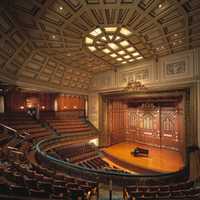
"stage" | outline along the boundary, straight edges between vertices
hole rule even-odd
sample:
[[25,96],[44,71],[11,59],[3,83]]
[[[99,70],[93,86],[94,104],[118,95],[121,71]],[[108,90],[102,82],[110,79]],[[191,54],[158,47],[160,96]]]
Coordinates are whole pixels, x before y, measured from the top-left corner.
[[[125,143],[121,143],[114,145],[113,145],[107,148],[103,148],[104,155],[112,161],[121,166],[128,169],[138,173],[166,173],[175,172],[179,170],[184,167],[184,162],[181,153],[176,151],[165,149],[158,148],[146,145],[136,143],[132,143],[124,142]],[[137,147],[143,148],[149,150],[149,153],[148,157],[135,157],[131,155],[131,151]]]

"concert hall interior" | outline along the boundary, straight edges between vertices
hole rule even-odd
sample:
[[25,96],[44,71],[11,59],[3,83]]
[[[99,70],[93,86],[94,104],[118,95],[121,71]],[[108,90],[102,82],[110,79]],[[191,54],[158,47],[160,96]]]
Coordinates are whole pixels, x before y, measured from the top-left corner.
[[200,0],[0,0],[0,200],[181,200],[200,200],[200,33]]

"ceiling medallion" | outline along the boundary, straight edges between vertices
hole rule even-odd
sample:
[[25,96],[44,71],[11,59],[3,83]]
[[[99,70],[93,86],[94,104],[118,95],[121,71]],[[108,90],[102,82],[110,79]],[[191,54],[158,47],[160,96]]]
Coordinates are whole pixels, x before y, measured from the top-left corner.
[[130,81],[128,82],[126,87],[123,89],[128,92],[139,91],[143,91],[147,89],[144,85],[145,84],[143,84],[139,81],[135,81],[137,80],[133,81]]
[[85,36],[84,41],[85,46],[90,52],[115,65],[126,64],[136,62],[144,58],[142,54],[138,50],[131,41],[131,36],[132,38],[133,34],[131,31],[124,27],[98,27],[90,32]]

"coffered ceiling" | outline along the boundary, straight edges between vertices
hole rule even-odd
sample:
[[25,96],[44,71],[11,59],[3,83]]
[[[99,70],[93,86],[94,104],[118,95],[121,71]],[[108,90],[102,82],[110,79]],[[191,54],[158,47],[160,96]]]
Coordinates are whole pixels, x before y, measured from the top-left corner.
[[41,84],[56,88],[66,88],[80,90],[87,90],[93,75],[100,72],[140,62],[146,59],[156,59],[162,56],[193,48],[200,46],[200,0],[1,0],[0,13],[0,60],[1,74],[15,80],[21,80],[33,83]]

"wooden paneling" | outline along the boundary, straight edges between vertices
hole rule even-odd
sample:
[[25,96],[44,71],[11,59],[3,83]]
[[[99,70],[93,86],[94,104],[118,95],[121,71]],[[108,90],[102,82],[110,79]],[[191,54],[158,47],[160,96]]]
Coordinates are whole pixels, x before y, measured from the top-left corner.
[[61,95],[57,97],[56,96],[56,100],[58,105],[58,111],[73,110],[84,110],[85,108],[85,98],[80,96],[73,96],[65,95]]
[[108,107],[108,130],[111,135],[111,142],[112,144],[121,142],[125,140],[124,133],[126,132],[127,128],[127,105],[120,101],[110,101]]
[[181,150],[183,145],[183,136],[184,132],[183,123],[183,111],[180,107],[180,103],[168,105],[148,103],[142,103],[135,106],[128,106],[125,102],[117,100],[111,100],[108,105],[108,130],[111,137],[111,144],[118,143],[124,141],[133,142],[137,142],[154,146],[166,148],[170,149]]
[[13,91],[15,92],[10,92],[5,95],[5,103],[6,111],[9,112],[22,112],[27,109],[31,107],[35,107],[39,106],[41,111],[54,111],[55,109],[55,101],[57,101],[57,111],[79,110],[84,110],[85,108],[85,98],[82,96],[78,96],[60,95],[53,93],[35,93],[27,92]]
[[[128,136],[130,136],[126,139],[129,141],[130,140],[147,144],[150,144],[154,146],[160,146],[160,136],[159,131],[160,133],[160,128],[159,111],[160,113],[159,107],[153,107],[155,106],[150,107],[140,106],[142,107],[133,108],[129,108],[128,111]],[[134,134],[134,138],[133,135],[131,138],[131,134]]]

